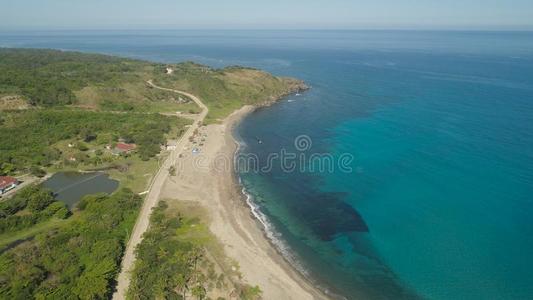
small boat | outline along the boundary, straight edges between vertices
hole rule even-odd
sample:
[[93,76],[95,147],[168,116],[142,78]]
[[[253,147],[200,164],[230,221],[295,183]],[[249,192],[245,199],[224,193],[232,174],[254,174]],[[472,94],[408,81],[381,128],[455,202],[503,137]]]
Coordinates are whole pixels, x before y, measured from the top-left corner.
[[262,140],[257,137],[255,137],[258,143],[258,144],[262,144]]

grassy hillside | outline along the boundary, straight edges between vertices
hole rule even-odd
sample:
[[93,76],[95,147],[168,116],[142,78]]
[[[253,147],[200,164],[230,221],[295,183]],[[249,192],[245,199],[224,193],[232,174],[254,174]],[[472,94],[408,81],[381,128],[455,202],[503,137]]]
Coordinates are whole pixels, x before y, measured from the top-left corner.
[[157,64],[135,60],[95,54],[87,54],[75,52],[65,52],[54,50],[18,49],[0,49],[0,105],[6,108],[12,108],[11,102],[22,99],[32,106],[48,107],[68,105],[93,109],[133,111],[145,111],[154,103],[167,103],[166,107],[161,107],[161,111],[172,111],[181,109],[180,104],[175,94],[149,88],[145,83],[154,75],[156,69],[162,72],[162,66]]
[[[274,100],[283,95],[306,88],[303,83],[295,79],[275,77],[268,73],[253,69],[240,67],[230,67],[222,69],[214,69],[189,62],[169,65],[103,55],[51,50],[25,49],[0,49],[0,109],[24,108],[26,105],[42,107],[73,106],[81,108],[118,111],[159,112],[188,111],[197,112],[197,108],[184,97],[179,97],[174,93],[151,88],[145,83],[152,78],[156,84],[167,87],[172,87],[192,93],[200,97],[209,107],[211,112],[207,119],[211,121],[225,117],[233,110],[245,104],[255,104]],[[166,74],[166,67],[170,67],[175,71],[171,74]]]
[[169,75],[156,74],[155,83],[161,86],[172,87],[176,89],[187,91],[200,97],[205,104],[209,107],[210,111],[206,121],[209,122],[217,121],[224,118],[236,109],[248,104],[261,104],[274,101],[285,95],[307,89],[307,87],[302,81],[291,78],[276,77],[268,73],[254,69],[234,66],[221,69],[215,69],[205,66],[189,62],[173,65],[174,72]]

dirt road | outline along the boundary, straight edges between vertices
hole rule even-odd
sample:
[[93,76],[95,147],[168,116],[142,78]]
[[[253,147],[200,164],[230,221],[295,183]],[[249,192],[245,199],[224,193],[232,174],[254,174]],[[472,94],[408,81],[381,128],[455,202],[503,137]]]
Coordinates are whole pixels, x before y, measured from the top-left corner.
[[189,139],[199,127],[202,122],[205,118],[208,112],[208,108],[202,102],[199,98],[189,93],[177,90],[160,87],[156,85],[150,79],[147,83],[153,87],[162,90],[174,92],[188,97],[194,101],[203,111],[195,118],[193,123],[182,136],[178,142],[176,149],[172,151],[167,160],[163,163],[153,179],[140,211],[136,222],[127,245],[121,266],[121,271],[117,279],[117,289],[113,296],[113,299],[121,300],[124,299],[131,280],[131,274],[135,261],[135,256],[134,251],[138,244],[142,241],[142,237],[149,227],[149,220],[152,209],[157,206],[162,188],[169,174],[168,170],[170,166],[175,165],[176,160],[190,142]]

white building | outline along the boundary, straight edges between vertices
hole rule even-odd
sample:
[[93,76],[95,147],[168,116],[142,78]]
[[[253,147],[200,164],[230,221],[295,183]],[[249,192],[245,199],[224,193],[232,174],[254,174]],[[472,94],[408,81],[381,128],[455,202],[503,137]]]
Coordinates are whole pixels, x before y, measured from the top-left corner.
[[14,189],[19,183],[19,182],[16,178],[8,176],[0,176],[0,195],[4,194],[10,190]]

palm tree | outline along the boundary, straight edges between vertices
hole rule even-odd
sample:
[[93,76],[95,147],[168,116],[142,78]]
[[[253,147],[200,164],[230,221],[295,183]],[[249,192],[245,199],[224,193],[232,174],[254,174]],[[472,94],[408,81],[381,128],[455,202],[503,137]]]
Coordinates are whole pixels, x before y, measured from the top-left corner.
[[181,294],[183,299],[186,299],[186,293],[188,289],[188,280],[183,274],[179,274],[176,279],[176,288],[177,292]]
[[205,298],[207,294],[207,292],[203,285],[199,284],[193,288],[191,292],[193,296],[196,296],[198,300],[201,300]]

